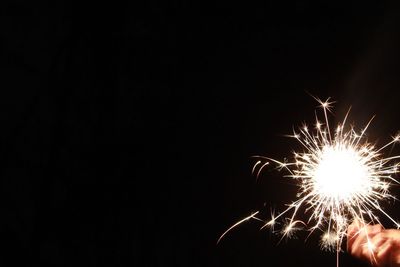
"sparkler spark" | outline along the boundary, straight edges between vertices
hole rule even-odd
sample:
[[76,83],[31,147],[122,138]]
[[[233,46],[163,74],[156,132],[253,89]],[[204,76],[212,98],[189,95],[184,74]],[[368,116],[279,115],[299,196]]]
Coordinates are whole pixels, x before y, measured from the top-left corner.
[[[315,98],[322,108],[324,120],[320,121],[316,115],[315,129],[311,131],[306,124],[301,127],[290,136],[298,141],[303,147],[303,151],[293,152],[292,160],[283,162],[268,157],[256,156],[258,160],[253,169],[253,173],[257,172],[257,179],[263,168],[271,163],[277,165],[278,169],[285,169],[288,173],[287,177],[294,179],[299,186],[299,190],[295,201],[288,205],[287,209],[276,215],[272,213],[271,220],[265,222],[261,228],[268,227],[273,228],[279,219],[286,222],[281,229],[282,237],[290,237],[293,231],[303,227],[312,233],[316,230],[322,231],[321,242],[321,248],[334,250],[338,253],[350,223],[354,220],[359,221],[362,226],[372,223],[380,223],[378,215],[382,214],[391,220],[398,229],[400,225],[393,218],[382,209],[380,202],[396,198],[389,193],[390,186],[399,182],[392,176],[398,172],[399,163],[394,163],[400,156],[383,157],[385,149],[400,140],[400,135],[393,137],[391,141],[378,149],[366,139],[366,132],[372,120],[358,133],[353,126],[346,126],[350,108],[342,122],[332,131],[330,127],[327,113],[331,111],[332,103],[329,98],[325,101]],[[248,219],[260,219],[254,216],[258,213],[254,213],[235,224],[224,233],[219,240],[229,231]],[[297,218],[301,210],[310,215],[308,220],[302,221]]]

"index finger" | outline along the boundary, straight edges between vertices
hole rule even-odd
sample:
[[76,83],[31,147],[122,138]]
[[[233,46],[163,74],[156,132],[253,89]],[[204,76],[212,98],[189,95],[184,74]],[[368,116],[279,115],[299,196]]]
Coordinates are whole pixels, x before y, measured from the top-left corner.
[[352,248],[356,239],[356,237],[360,234],[361,230],[365,236],[366,241],[367,240],[372,239],[374,236],[382,231],[382,226],[378,224],[374,225],[365,225],[361,227],[359,222],[357,221],[358,222],[354,222],[348,227],[347,242],[347,248],[348,250]]

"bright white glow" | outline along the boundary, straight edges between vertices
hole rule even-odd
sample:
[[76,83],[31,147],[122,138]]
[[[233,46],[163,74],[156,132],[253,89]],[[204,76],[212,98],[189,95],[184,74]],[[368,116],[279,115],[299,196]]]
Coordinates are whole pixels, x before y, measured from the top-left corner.
[[334,198],[338,201],[352,201],[354,197],[361,195],[368,195],[371,191],[371,177],[369,167],[363,161],[363,156],[351,147],[337,146],[325,146],[316,160],[317,160],[315,169],[310,169],[310,177],[314,177],[314,187],[315,193],[328,198]]

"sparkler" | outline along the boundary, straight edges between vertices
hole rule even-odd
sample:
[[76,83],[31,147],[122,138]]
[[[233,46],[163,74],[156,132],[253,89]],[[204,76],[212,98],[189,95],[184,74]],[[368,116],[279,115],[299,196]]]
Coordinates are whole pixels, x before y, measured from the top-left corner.
[[[338,256],[342,242],[346,235],[348,225],[354,220],[358,220],[364,226],[371,223],[380,223],[378,215],[384,214],[399,229],[400,224],[382,209],[380,202],[395,198],[389,191],[390,186],[399,182],[392,177],[398,172],[399,163],[394,162],[399,156],[383,157],[384,150],[400,140],[400,135],[396,135],[392,140],[380,148],[376,147],[366,139],[366,132],[373,118],[367,124],[359,133],[353,127],[345,125],[350,111],[350,108],[342,122],[338,124],[335,130],[331,130],[327,113],[331,111],[332,103],[329,98],[325,101],[315,98],[322,108],[324,121],[320,121],[316,114],[315,129],[310,131],[308,125],[303,125],[289,137],[295,138],[303,147],[303,152],[293,152],[293,158],[288,163],[261,156],[255,156],[259,159],[253,168],[253,172],[257,171],[257,177],[267,165],[276,164],[278,168],[286,170],[289,178],[294,179],[299,186],[297,197],[284,211],[276,215],[272,213],[272,218],[268,221],[259,219],[256,212],[233,225],[219,238],[218,243],[223,236],[238,225],[250,219],[256,219],[265,222],[261,228],[269,227],[273,230],[279,220],[285,221],[281,230],[282,238],[291,236],[296,229],[306,229],[312,233],[316,230],[322,231],[321,242],[321,248],[336,250]],[[297,219],[301,209],[309,215],[309,219],[305,221]]]

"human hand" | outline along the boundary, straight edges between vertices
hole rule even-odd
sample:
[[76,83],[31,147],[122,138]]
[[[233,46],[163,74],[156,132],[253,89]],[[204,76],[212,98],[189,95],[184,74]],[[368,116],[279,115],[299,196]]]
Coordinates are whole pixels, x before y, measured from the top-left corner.
[[359,222],[355,221],[348,227],[347,242],[347,249],[350,254],[360,259],[370,262],[372,266],[381,267],[400,267],[400,230],[389,229],[385,229],[380,225],[369,225],[361,226]]

